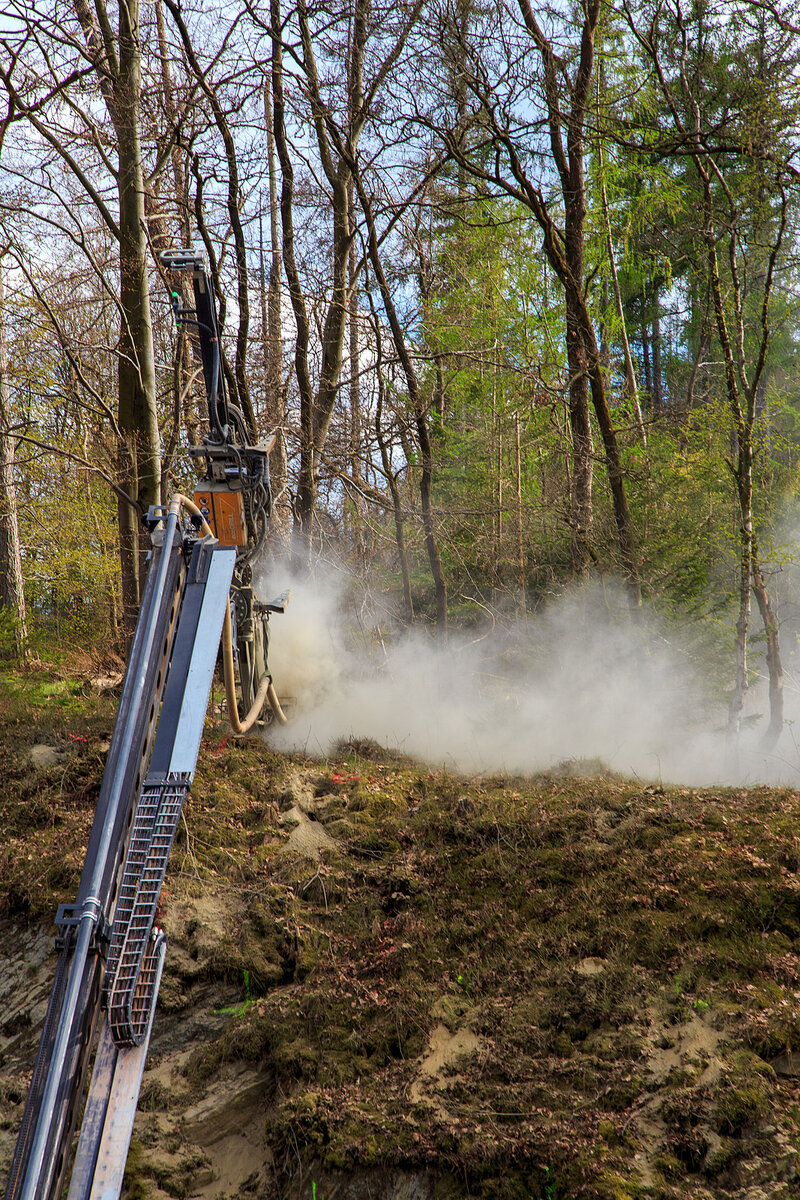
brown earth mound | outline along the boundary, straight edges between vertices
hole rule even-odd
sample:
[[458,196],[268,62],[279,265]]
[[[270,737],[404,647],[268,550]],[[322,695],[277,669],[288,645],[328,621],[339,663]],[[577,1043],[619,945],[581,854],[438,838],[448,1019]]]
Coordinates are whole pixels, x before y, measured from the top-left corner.
[[[535,779],[466,779],[349,747],[326,763],[278,757],[255,739],[237,743],[210,727],[173,859],[162,908],[171,946],[128,1171],[128,1196],[434,1199],[451,1196],[774,1200],[799,1194],[800,1083],[798,793],[786,790],[712,792],[644,787],[609,775],[587,780],[563,771]],[[23,732],[12,717],[0,729],[16,756],[0,805],[5,838],[0,854],[0,1179],[10,1160],[53,966],[48,921],[59,900],[72,900],[113,712],[99,707],[90,723],[68,711],[25,735],[59,750],[59,761],[35,766],[19,752]]]

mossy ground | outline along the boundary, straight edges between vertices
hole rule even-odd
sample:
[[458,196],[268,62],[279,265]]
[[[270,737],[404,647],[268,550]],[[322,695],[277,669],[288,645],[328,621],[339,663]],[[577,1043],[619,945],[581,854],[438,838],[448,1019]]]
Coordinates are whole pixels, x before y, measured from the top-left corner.
[[[232,1064],[253,1064],[268,1080],[269,1195],[303,1196],[342,1189],[342,1180],[422,1172],[440,1196],[579,1198],[796,1196],[800,1093],[793,1054],[799,1051],[800,794],[784,788],[703,791],[646,786],[603,773],[591,779],[560,771],[534,779],[466,778],[396,759],[370,744],[342,745],[324,762],[275,755],[261,740],[227,738],[222,721],[209,720],[193,790],[173,855],[162,909],[171,944],[161,1002],[165,1020],[181,1021],[219,985],[230,1000],[213,1036],[185,1048],[182,1091],[145,1083],[146,1119],[188,1102]],[[74,894],[114,706],[70,691],[70,705],[26,695],[22,721],[6,684],[0,696],[0,737],[9,766],[3,792],[0,915],[37,922]],[[148,1151],[138,1145],[130,1183],[137,1195],[192,1194],[194,1175],[148,1166]],[[334,840],[316,861],[293,852],[286,815],[303,792],[307,812]],[[59,765],[35,772],[24,760],[24,744],[45,739],[66,752]]]

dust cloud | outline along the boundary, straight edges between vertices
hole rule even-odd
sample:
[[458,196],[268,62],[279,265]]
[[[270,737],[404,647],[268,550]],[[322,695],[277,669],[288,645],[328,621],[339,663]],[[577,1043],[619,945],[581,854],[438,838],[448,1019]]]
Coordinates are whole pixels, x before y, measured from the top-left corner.
[[688,627],[668,632],[655,613],[645,611],[633,628],[622,590],[597,584],[575,589],[526,622],[506,622],[481,631],[452,633],[446,646],[439,644],[429,632],[389,633],[385,616],[380,628],[365,604],[357,608],[342,586],[318,579],[296,583],[286,614],[272,616],[269,660],[279,697],[289,699],[290,725],[269,731],[269,742],[279,748],[323,755],[340,739],[372,739],[388,749],[470,774],[493,772],[532,773],[570,762],[582,771],[605,768],[645,780],[701,786],[800,781],[800,755],[792,733],[791,711],[784,736],[769,759],[757,752],[767,713],[764,689],[757,686],[748,695],[748,715],[735,759],[726,743],[726,709],[702,684],[702,635]]

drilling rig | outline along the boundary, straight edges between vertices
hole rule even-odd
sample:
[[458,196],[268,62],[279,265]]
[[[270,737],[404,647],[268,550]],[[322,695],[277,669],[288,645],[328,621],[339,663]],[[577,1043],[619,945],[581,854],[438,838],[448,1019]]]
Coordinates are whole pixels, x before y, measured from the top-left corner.
[[[121,1189],[166,950],[166,937],[157,924],[157,904],[183,804],[194,775],[212,680],[221,650],[229,722],[237,734],[253,728],[265,712],[281,724],[286,720],[267,667],[269,613],[285,611],[289,591],[269,603],[260,602],[253,589],[253,567],[264,546],[272,504],[268,460],[271,443],[257,444],[240,410],[226,398],[213,293],[203,257],[188,249],[162,253],[164,270],[192,278],[193,306],[183,304],[178,288],[171,295],[178,326],[195,331],[199,343],[208,409],[208,435],[188,452],[201,469],[192,499],[176,493],[165,507],[151,508],[145,519],[152,539],[146,580],[76,902],[61,905],[56,916],[58,964],[4,1200],[59,1200],[69,1178],[68,1200],[117,1200]],[[74,1158],[70,1150],[79,1123],[80,1130]]]

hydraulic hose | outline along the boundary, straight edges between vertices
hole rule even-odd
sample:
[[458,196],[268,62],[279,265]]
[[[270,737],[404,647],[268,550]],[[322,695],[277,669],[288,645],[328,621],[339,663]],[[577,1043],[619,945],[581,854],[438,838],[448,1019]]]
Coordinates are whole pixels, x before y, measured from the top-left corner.
[[273,714],[278,723],[283,725],[288,723],[288,719],[285,714],[279,702],[273,683],[270,678],[269,686],[267,690],[267,699],[273,712]]
[[[265,673],[260,680],[252,707],[244,718],[240,718],[235,686],[231,608],[229,599],[226,608],[222,633],[223,672],[229,723],[234,734],[243,734],[250,730],[260,715],[266,699],[268,701],[276,719],[281,724],[287,724],[287,719],[281,707],[270,676]],[[177,493],[172,496],[172,503],[177,503],[186,508],[188,512],[201,519],[200,531],[206,536],[213,536],[213,532],[197,506],[184,495]]]
[[220,357],[218,338],[214,332],[211,339],[214,351],[212,373],[212,378],[209,401],[209,414],[212,425],[222,437],[224,422],[220,421],[219,408]]
[[214,537],[213,532],[198,506],[186,496],[180,493],[173,493],[170,504],[175,503],[180,507],[184,507],[194,516],[200,518],[200,530],[205,536]]

